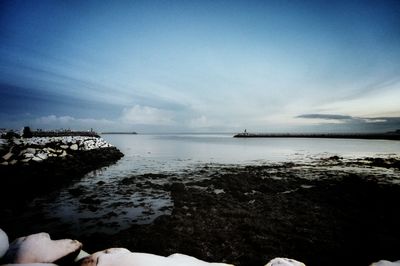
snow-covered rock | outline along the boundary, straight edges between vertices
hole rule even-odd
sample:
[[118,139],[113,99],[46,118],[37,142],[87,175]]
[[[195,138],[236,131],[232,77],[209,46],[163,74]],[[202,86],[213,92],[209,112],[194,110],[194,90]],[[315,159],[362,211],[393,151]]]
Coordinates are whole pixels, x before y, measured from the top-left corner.
[[51,240],[49,234],[45,233],[40,233],[18,238],[11,243],[3,259],[5,263],[18,263],[22,264],[33,263],[52,263],[66,256],[71,255],[74,259],[81,249],[82,245],[81,243],[75,240],[68,239],[56,240]]
[[305,264],[301,262],[292,259],[284,258],[275,258],[266,264],[265,266],[305,266]]
[[393,262],[392,262],[385,260],[380,260],[380,261],[372,263],[370,266],[400,266],[400,260]]
[[0,259],[6,253],[9,247],[9,240],[7,235],[0,227]]
[[113,248],[98,252],[97,252],[86,258],[82,260],[80,266],[212,266],[210,265],[219,266],[229,266],[229,264],[219,263],[210,263],[202,261],[190,256],[179,254],[174,254],[168,257],[159,256],[151,254],[143,253],[135,253],[123,248]]
[[3,264],[0,266],[58,266],[57,264],[51,263],[19,263],[17,264],[14,263],[10,264]]

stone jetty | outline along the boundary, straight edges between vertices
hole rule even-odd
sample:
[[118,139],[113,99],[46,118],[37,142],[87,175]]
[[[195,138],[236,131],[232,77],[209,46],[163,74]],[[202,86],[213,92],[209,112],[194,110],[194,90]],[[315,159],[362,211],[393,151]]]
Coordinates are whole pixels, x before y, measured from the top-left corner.
[[[35,197],[43,193],[47,193],[61,188],[83,177],[86,173],[114,163],[124,156],[117,148],[110,144],[100,137],[84,136],[57,136],[51,137],[13,138],[6,140],[2,139],[0,143],[0,175],[2,178],[2,184],[0,187],[0,208],[12,208],[19,204],[19,202],[28,202]],[[15,193],[21,196],[14,198],[7,197],[8,193]]]
[[112,147],[113,146],[101,138],[82,136],[65,136],[63,137],[44,137],[22,138],[21,139],[15,138],[11,139],[8,144],[3,141],[3,145],[8,145],[8,151],[6,154],[2,155],[0,164],[3,165],[27,164],[31,162],[40,162],[49,158],[54,157],[62,158],[72,154],[78,151],[88,151],[96,149]]

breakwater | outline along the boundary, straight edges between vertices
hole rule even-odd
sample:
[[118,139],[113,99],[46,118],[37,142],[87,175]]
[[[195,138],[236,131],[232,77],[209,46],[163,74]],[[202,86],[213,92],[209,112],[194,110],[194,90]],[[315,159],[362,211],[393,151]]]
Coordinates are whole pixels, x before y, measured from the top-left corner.
[[325,138],[348,139],[373,139],[396,140],[400,140],[400,133],[395,132],[393,133],[317,133],[313,134],[305,133],[250,133],[239,133],[233,136],[236,138]]
[[[0,206],[5,205],[10,207],[18,201],[25,201],[29,200],[34,196],[53,191],[82,177],[87,173],[118,161],[123,155],[118,149],[100,138],[81,136],[68,136],[64,137],[44,137],[22,138],[14,138],[6,141],[2,140],[0,147],[0,175],[2,178],[2,184],[0,188]],[[11,194],[20,194],[22,197],[12,198],[6,197]]]

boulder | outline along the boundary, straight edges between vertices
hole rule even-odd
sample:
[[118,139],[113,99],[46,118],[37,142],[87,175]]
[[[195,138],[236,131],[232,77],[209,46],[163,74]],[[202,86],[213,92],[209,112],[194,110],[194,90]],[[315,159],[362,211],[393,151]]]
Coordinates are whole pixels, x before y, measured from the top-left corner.
[[8,160],[13,156],[13,153],[9,152],[2,157],[2,158],[7,161]]
[[22,264],[37,263],[56,263],[60,261],[72,263],[75,258],[80,252],[82,245],[81,243],[75,240],[68,239],[56,240],[51,240],[49,234],[45,233],[37,233],[29,236],[21,237],[13,241],[10,246],[3,259],[4,263],[18,263]]
[[44,153],[38,153],[36,156],[41,159],[44,160],[46,160],[48,157],[48,155]]
[[400,260],[393,262],[392,262],[385,260],[380,260],[380,261],[372,263],[370,266],[400,266]]
[[209,263],[186,255],[178,254],[174,254],[168,257],[165,257],[151,254],[143,253],[135,253],[123,248],[112,248],[103,251],[97,252],[86,258],[81,261],[81,266],[213,266],[232,266],[232,265],[221,263]]
[[284,258],[275,258],[266,264],[265,266],[305,266],[305,264],[301,262],[292,259]]
[[43,160],[40,158],[35,156],[35,157],[32,158],[32,160],[37,162],[41,162]]
[[4,255],[7,251],[9,247],[9,240],[7,235],[0,227],[0,258],[4,256]]
[[73,150],[78,150],[78,145],[76,144],[74,144],[70,146],[70,149]]
[[3,264],[0,266],[58,266],[57,264],[51,263],[20,263],[16,264],[12,263],[13,264]]

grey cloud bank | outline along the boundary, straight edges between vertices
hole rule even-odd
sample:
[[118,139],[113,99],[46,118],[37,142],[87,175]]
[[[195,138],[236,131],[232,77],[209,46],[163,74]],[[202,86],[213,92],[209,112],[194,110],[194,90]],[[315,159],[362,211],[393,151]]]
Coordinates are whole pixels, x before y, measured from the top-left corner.
[[[303,119],[317,120],[319,122],[311,127],[318,131],[357,132],[385,132],[392,131],[400,129],[400,117],[354,117],[345,115],[325,114],[304,114],[296,117],[296,118]],[[332,120],[336,120],[336,123],[332,123]]]

